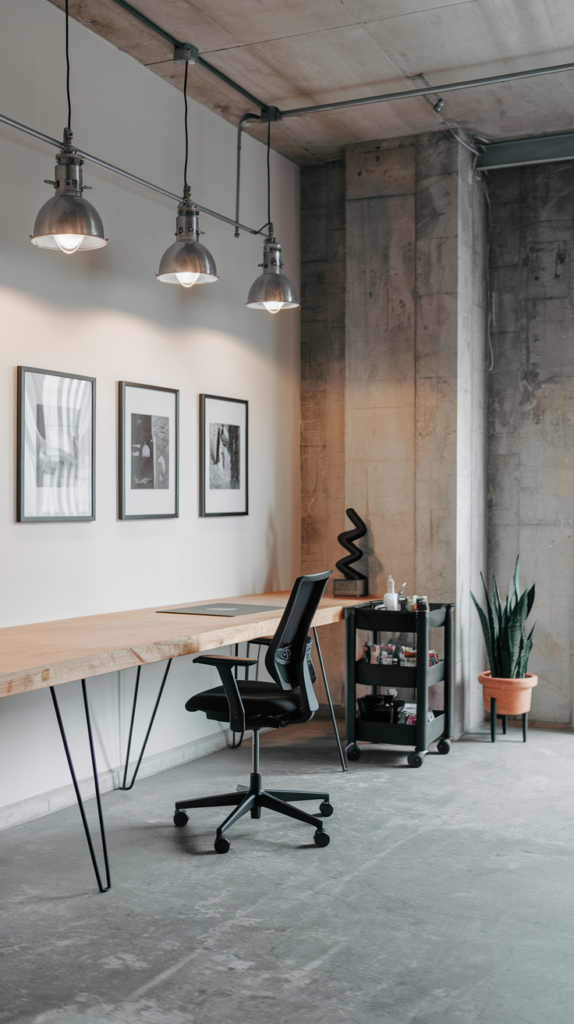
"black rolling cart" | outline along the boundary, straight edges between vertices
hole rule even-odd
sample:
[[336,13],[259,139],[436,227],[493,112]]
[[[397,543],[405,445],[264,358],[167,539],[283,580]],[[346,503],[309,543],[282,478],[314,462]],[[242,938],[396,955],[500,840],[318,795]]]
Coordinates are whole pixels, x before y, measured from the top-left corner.
[[[429,611],[411,612],[378,610],[373,607],[380,601],[345,609],[345,693],[347,758],[358,761],[361,753],[356,740],[416,747],[407,759],[410,767],[421,767],[430,743],[438,739],[438,753],[447,754],[450,749],[454,653],[453,604],[430,604]],[[416,690],[416,724],[410,725],[379,721],[369,721],[357,717],[356,685],[375,687],[407,688]],[[376,635],[381,632],[407,633],[416,634],[416,668],[393,665],[369,664],[356,659],[356,630],[369,631]],[[429,667],[429,632],[431,628],[444,628],[444,659]],[[429,687],[444,680],[444,709],[434,712],[435,717],[428,722]]]

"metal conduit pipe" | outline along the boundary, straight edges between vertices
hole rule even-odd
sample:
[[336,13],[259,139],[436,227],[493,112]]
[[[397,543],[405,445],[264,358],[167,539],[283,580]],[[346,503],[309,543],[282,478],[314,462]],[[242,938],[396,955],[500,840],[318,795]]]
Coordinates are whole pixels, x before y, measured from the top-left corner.
[[236,183],[236,202],[235,217],[236,221],[235,238],[239,237],[238,223],[239,221],[240,185],[241,154],[242,142],[242,130],[253,120],[261,120],[260,115],[250,114],[244,114],[240,120],[238,127],[237,150]]
[[574,70],[574,63],[558,65],[534,69],[527,71],[511,73],[470,80],[403,91],[334,102],[282,111],[280,115],[281,119],[319,112],[391,101],[456,91],[540,76],[565,72]]
[[[344,108],[418,97],[479,87],[574,70],[574,63],[563,64],[445,84],[372,96],[359,97],[354,99],[290,109],[285,111],[277,110],[275,120]],[[197,62],[264,111],[271,106],[259,100],[231,78],[198,55]],[[114,0],[114,2],[130,13],[157,34],[176,47],[184,45],[148,18],[125,0]]]
[[[198,63],[258,107],[263,111],[268,105],[258,99],[223,72],[208,62],[199,54],[196,59]],[[142,13],[124,0],[114,0],[115,3],[127,11],[149,28],[176,48],[180,48],[183,44],[168,32],[163,29]]]
[[[88,153],[79,148],[75,147],[78,154],[91,162],[130,180],[142,186],[173,200],[178,203],[181,201],[181,196],[175,194],[142,178]],[[0,113],[0,121],[57,149],[61,149],[61,142],[54,139],[36,130],[18,122]],[[199,211],[235,227],[237,238],[239,229],[254,235],[260,234],[258,230],[242,224],[235,220],[203,206],[198,203],[195,203]]]

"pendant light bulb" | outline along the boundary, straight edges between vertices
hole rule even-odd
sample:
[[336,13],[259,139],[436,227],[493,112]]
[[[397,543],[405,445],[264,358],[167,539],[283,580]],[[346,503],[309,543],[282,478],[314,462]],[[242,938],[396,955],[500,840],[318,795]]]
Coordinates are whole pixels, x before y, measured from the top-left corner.
[[248,308],[257,309],[264,309],[270,313],[275,314],[284,309],[297,308],[299,304],[295,287],[288,277],[282,273],[281,246],[273,235],[273,225],[270,225],[270,234],[264,241],[263,272],[251,286],[246,304]]
[[193,286],[197,282],[199,275],[198,273],[182,272],[176,272],[175,276],[180,284],[184,287],[189,288]]
[[65,234],[55,234],[54,238],[60,250],[67,254],[71,254],[77,251],[81,244],[84,237],[83,235]]
[[216,265],[212,255],[199,241],[199,211],[190,199],[190,188],[186,185],[184,189],[184,196],[178,207],[176,222],[176,241],[166,250],[161,259],[157,278],[160,282],[179,284],[188,289],[198,283],[212,283],[218,280]]

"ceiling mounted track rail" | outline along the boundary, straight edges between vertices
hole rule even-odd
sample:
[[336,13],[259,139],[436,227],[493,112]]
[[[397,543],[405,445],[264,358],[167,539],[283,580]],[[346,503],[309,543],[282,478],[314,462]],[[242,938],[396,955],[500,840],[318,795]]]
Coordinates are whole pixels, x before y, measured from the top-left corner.
[[[196,61],[245,98],[258,107],[264,113],[269,110],[274,111],[271,118],[263,116],[262,120],[281,120],[288,117],[296,117],[311,114],[366,105],[427,96],[503,83],[565,72],[574,70],[574,62],[504,74],[389,93],[360,97],[328,103],[291,109],[283,111],[260,100],[197,53]],[[186,45],[152,21],[125,0],[113,0],[116,4],[124,9],[176,48],[180,49]]]
[[[75,151],[83,158],[110,171],[177,202],[181,202],[181,196],[175,194],[142,178],[84,151],[78,147],[74,146]],[[0,113],[0,122],[31,136],[57,149],[61,149],[61,142],[47,135],[14,120]],[[195,203],[198,210],[203,213],[233,226],[238,229],[257,236],[260,231],[240,223],[229,217]]]

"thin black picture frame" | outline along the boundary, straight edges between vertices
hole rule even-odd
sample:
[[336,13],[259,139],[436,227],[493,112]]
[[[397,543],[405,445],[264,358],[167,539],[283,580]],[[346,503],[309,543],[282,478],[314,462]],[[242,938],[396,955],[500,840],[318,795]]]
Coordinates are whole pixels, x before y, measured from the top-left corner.
[[[174,518],[179,518],[179,390],[170,388],[125,381],[118,381],[118,388],[118,520],[130,520]],[[175,477],[174,512],[166,513],[140,514],[127,514],[125,510],[125,472],[127,468],[124,461],[125,438],[126,434],[125,413],[125,392],[127,387],[170,393],[175,396],[175,456],[174,460],[175,470]]]
[[[96,517],[95,490],[96,481],[95,472],[96,378],[75,374],[28,366],[17,366],[17,447],[16,470],[16,522],[21,523],[74,522],[85,522],[94,521]],[[91,386],[91,516],[26,516],[24,512],[25,506],[25,477],[24,468],[25,446],[25,374],[30,373],[87,381]]]
[[[245,400],[207,394],[199,394],[199,447],[200,451],[199,464],[199,517],[245,516],[249,515],[249,402]],[[206,489],[208,468],[205,457],[206,425],[205,419],[206,415],[206,400],[213,400],[239,404],[245,406],[245,509],[241,511],[225,512],[206,512]]]

